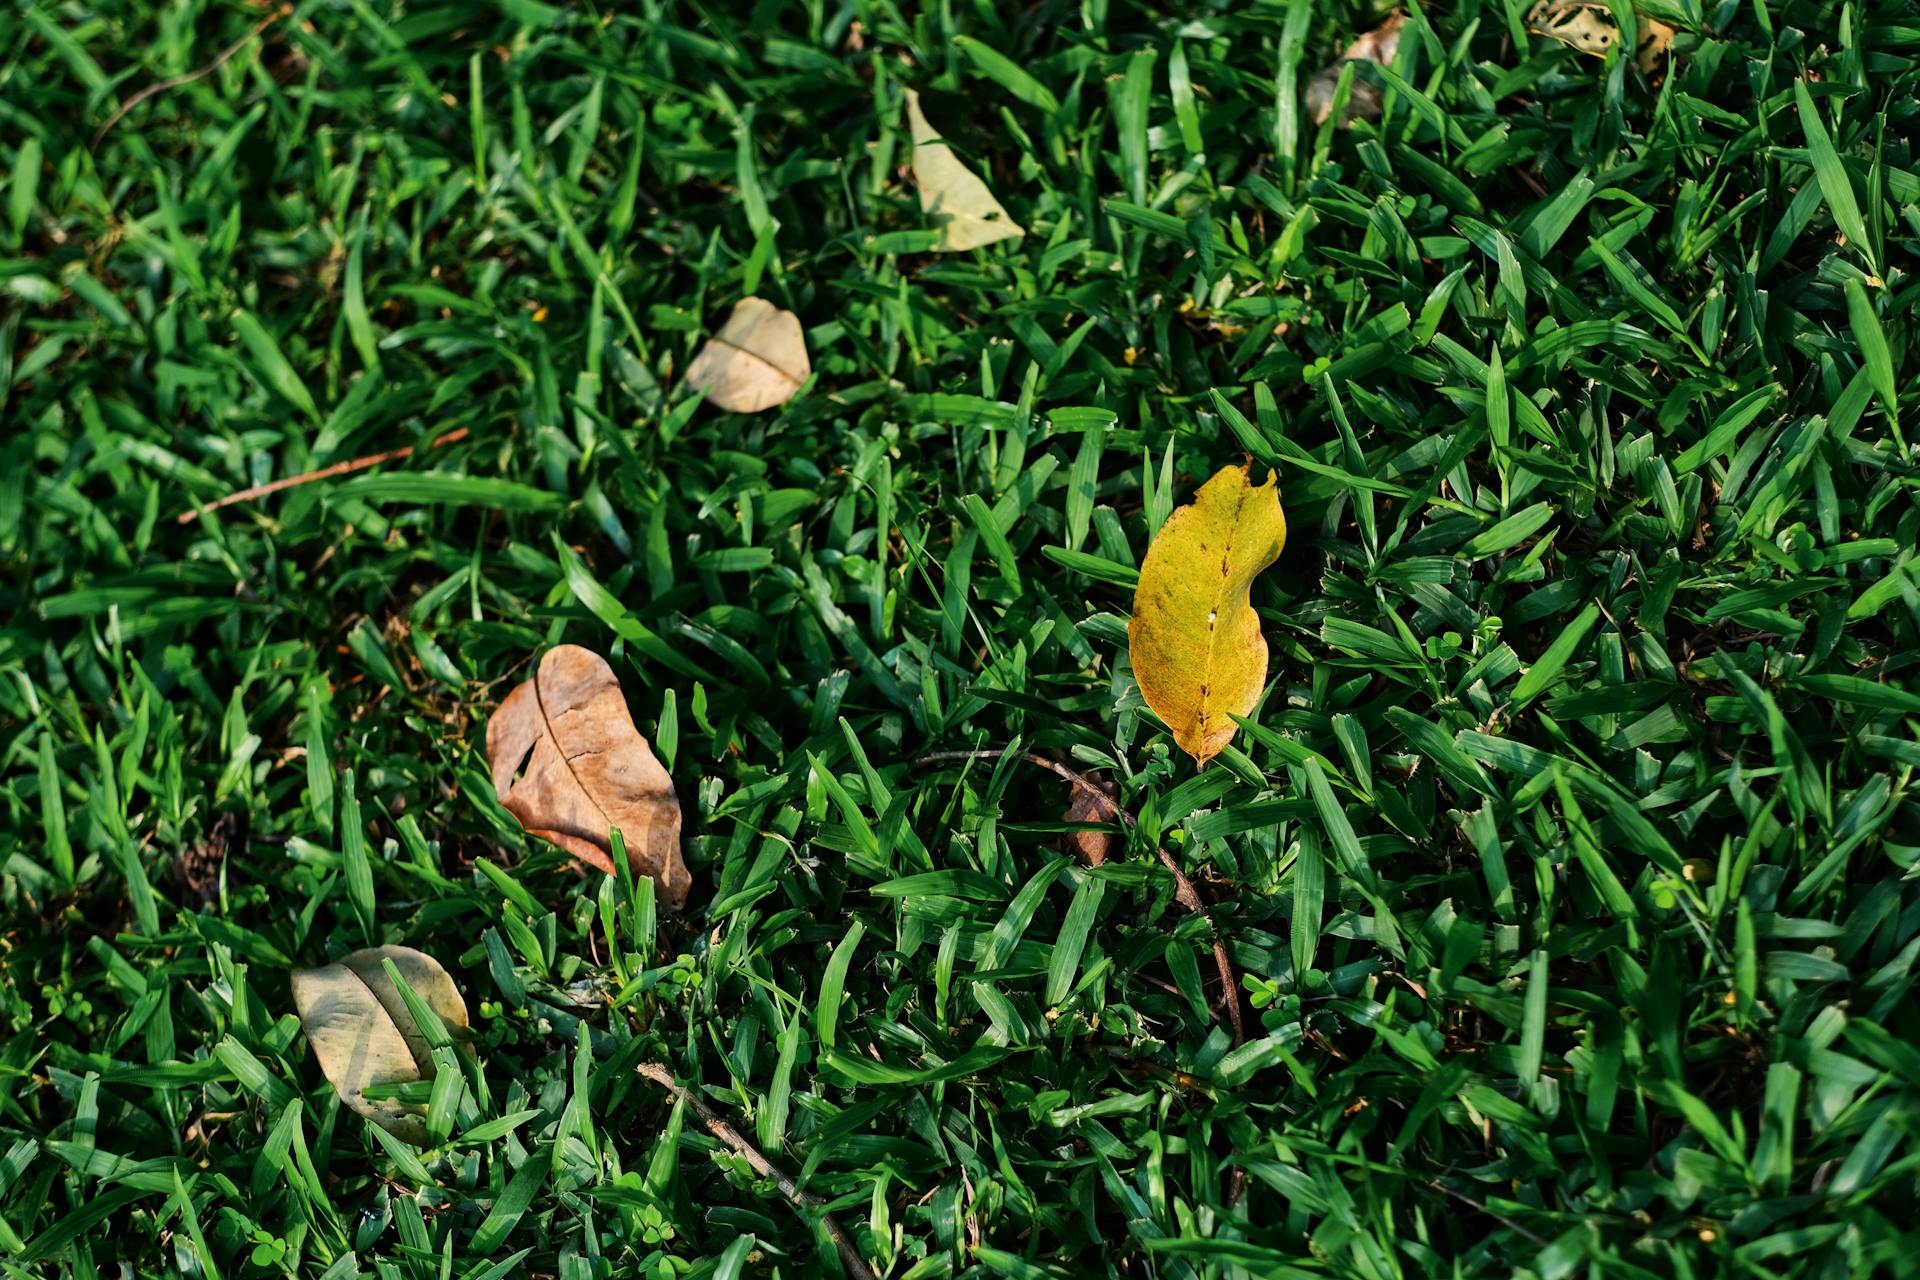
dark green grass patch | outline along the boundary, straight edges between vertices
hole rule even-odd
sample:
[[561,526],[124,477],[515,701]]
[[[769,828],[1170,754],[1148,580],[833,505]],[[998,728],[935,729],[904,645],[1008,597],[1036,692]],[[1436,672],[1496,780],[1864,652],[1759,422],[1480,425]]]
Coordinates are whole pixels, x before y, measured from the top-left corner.
[[[1851,1277],[1913,1275],[1920,1124],[1920,814],[1908,789],[1920,760],[1920,467],[1913,454],[1920,15],[1914,4],[1649,0],[1680,35],[1655,75],[1527,34],[1524,0],[1413,8],[1393,68],[1357,67],[1386,110],[1344,132],[1304,116],[1305,80],[1385,11],[1352,3],[564,7],[537,3],[26,3],[0,20],[0,1265],[16,1276],[590,1277],[832,1275],[832,1243],[634,1066],[658,1060],[820,1199],[888,1276]],[[696,886],[686,914],[663,916],[525,835],[493,799],[483,722],[543,646],[564,640],[607,652],[681,793]],[[1125,654],[1131,583],[1154,528],[1220,465],[1278,469],[1292,538],[1253,596],[1275,654],[1265,701],[1229,750],[1198,776],[1141,704]],[[475,1013],[471,1069],[434,1103],[453,1136],[423,1152],[384,1141],[329,1090],[294,1018],[286,974],[372,942],[405,942],[442,960]],[[784,409],[744,418],[694,403],[678,380],[701,340],[749,292],[800,314],[816,379]],[[1028,233],[979,253],[935,256],[907,170],[906,88]],[[1008,758],[917,769],[929,751],[1032,750],[1111,777],[1139,826],[1097,871],[1060,854],[1068,786]],[[1178,908],[1155,842],[1201,887],[1239,974],[1252,1034],[1233,1044],[1203,922]],[[413,455],[175,522],[227,493],[409,446]]]

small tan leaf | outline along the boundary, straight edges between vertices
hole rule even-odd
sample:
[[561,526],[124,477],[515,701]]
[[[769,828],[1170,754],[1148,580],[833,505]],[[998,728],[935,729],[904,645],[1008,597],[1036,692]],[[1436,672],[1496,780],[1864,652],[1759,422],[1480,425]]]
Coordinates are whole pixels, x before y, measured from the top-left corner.
[[487,749],[498,799],[532,834],[552,841],[592,865],[611,873],[611,830],[621,830],[635,876],[654,878],[662,906],[677,911],[684,903],[691,880],[680,851],[681,812],[671,779],[633,723],[616,675],[604,658],[579,646],[561,645],[543,656],[535,676],[514,689],[488,721]]
[[1279,556],[1287,530],[1273,475],[1260,487],[1251,486],[1246,466],[1227,466],[1198,490],[1192,504],[1173,511],[1149,548],[1141,570],[1129,632],[1132,668],[1146,702],[1172,730],[1177,744],[1203,765],[1228,744],[1237,728],[1230,715],[1249,715],[1265,682],[1269,651],[1249,599],[1252,580]]
[[[1404,14],[1396,9],[1382,24],[1358,37],[1336,61],[1316,73],[1307,85],[1307,102],[1310,115],[1316,125],[1324,122],[1330,113],[1344,63],[1356,61],[1367,61],[1390,66],[1396,59]],[[1376,87],[1357,78],[1351,86],[1347,107],[1338,126],[1345,129],[1354,119],[1378,119],[1382,109],[1382,95]]]
[[[1111,823],[1116,819],[1118,811],[1113,795],[1115,790],[1113,783],[1099,779],[1089,779],[1095,784],[1093,789],[1075,785],[1069,806],[1062,820],[1071,823]],[[1106,831],[1074,831],[1065,834],[1065,851],[1078,857],[1088,865],[1098,866],[1104,863],[1119,839],[1114,833]]]
[[349,1107],[409,1143],[425,1145],[429,1138],[422,1107],[407,1106],[394,1099],[370,1100],[363,1095],[369,1087],[408,1083],[433,1077],[435,1070],[428,1045],[381,962],[391,959],[412,991],[451,1028],[463,1030],[469,1026],[465,1003],[447,973],[434,959],[408,947],[390,945],[353,952],[336,963],[291,974],[291,986],[295,1004],[313,1051],[326,1077]]
[[727,411],[747,413],[758,412],[787,402],[812,373],[802,327],[796,315],[755,296],[741,299],[720,332],[708,340],[687,369],[685,384],[706,391],[708,401]]
[[932,217],[941,233],[939,251],[962,251],[1025,235],[1024,229],[1014,222],[982,180],[965,166],[924,117],[917,93],[908,90],[907,105],[913,145],[912,166],[923,210]]
[[[1530,31],[1560,42],[1590,56],[1603,56],[1620,41],[1620,31],[1607,5],[1590,0],[1542,0],[1528,12],[1525,22]],[[1667,53],[1677,30],[1670,25],[1636,12],[1636,25],[1639,29],[1635,63],[1644,74],[1653,72]]]

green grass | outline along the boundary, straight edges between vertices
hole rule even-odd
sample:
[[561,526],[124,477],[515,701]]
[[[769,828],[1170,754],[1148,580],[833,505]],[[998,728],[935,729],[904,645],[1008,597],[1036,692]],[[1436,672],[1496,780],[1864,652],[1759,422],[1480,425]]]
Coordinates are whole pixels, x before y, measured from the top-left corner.
[[[0,16],[0,1265],[8,1276],[723,1277],[834,1274],[831,1241],[634,1067],[660,1061],[829,1206],[879,1272],[902,1276],[1902,1277],[1920,1254],[1920,805],[1920,468],[1914,457],[1920,11],[1910,0],[1659,0],[1644,7],[1681,27],[1670,75],[1528,37],[1525,0],[1457,0],[1411,13],[1379,123],[1317,129],[1298,104],[1308,77],[1385,10],[1359,4],[635,5],[300,0],[210,71],[114,113],[148,85],[201,70],[272,12],[233,0],[23,2]],[[546,644],[608,653],[683,797],[695,891],[684,915],[655,918],[523,833],[494,800],[481,747],[485,718]],[[1141,703],[1125,654],[1132,581],[1154,528],[1220,465],[1278,468],[1291,544],[1254,590],[1273,654],[1269,690],[1235,747],[1198,775]],[[292,1012],[287,973],[379,940],[430,951],[463,985],[476,1025],[450,1143],[420,1152],[383,1144],[326,1086]],[[748,419],[695,404],[678,373],[744,292],[793,308],[808,326],[816,379],[784,409]],[[908,87],[1029,234],[977,254],[934,256],[905,166]],[[923,753],[1018,747],[1111,775],[1139,827],[1096,873],[1060,855],[1067,784],[1007,759],[916,769]],[[1242,979],[1251,1036],[1231,1043],[1204,922],[1177,907],[1156,843],[1201,887]],[[408,445],[414,456],[176,524],[175,515],[239,489]]]

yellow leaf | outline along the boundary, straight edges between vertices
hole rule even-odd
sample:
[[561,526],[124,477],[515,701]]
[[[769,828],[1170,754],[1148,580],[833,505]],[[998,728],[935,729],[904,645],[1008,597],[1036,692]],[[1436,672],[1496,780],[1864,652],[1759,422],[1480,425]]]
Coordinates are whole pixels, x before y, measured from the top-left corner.
[[923,115],[917,93],[908,91],[907,104],[913,145],[912,166],[924,211],[931,216],[941,232],[940,251],[963,251],[1023,235],[1025,230],[1013,221],[982,180],[957,158]]
[[387,975],[382,961],[392,960],[409,988],[452,1029],[464,1030],[469,1026],[466,1005],[446,971],[432,958],[405,946],[389,945],[353,952],[336,963],[291,974],[292,994],[311,1047],[326,1077],[350,1108],[408,1142],[423,1146],[429,1137],[421,1110],[393,1099],[369,1100],[363,1091],[374,1086],[402,1084],[433,1077],[435,1070],[430,1051],[398,988]]
[[725,410],[746,413],[758,412],[787,402],[810,376],[811,369],[802,327],[796,315],[755,296],[740,300],[724,327],[704,345],[687,370],[686,385],[706,391],[708,401]]
[[1132,668],[1146,702],[1172,730],[1177,744],[1203,765],[1229,743],[1237,727],[1230,716],[1250,714],[1265,682],[1269,651],[1248,598],[1253,579],[1277,558],[1285,542],[1285,519],[1272,475],[1262,487],[1251,486],[1246,466],[1226,466],[1198,490],[1192,503],[1173,512],[1150,547],[1141,571],[1129,633]]

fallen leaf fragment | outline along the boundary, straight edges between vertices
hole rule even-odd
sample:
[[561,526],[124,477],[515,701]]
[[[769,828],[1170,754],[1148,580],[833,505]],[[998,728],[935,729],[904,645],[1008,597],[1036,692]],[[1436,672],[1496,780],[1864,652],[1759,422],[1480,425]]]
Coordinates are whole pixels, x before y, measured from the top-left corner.
[[907,107],[913,145],[912,166],[924,213],[930,214],[941,234],[938,251],[963,251],[1025,235],[1024,229],[1014,222],[983,181],[956,157],[952,150],[928,122],[921,109],[918,93],[908,90]]
[[611,830],[620,829],[635,876],[653,878],[663,907],[677,911],[684,903],[691,880],[680,851],[681,810],[670,777],[634,725],[615,673],[603,657],[579,646],[561,645],[544,654],[534,677],[513,689],[487,723],[487,749],[496,795],[531,834],[549,840],[603,871],[613,872]]
[[409,988],[450,1028],[468,1028],[467,1007],[450,977],[436,960],[410,947],[387,945],[353,952],[336,963],[291,974],[291,986],[296,1008],[322,1071],[348,1107],[405,1141],[424,1146],[429,1138],[422,1106],[409,1106],[395,1099],[368,1100],[364,1091],[375,1086],[403,1084],[434,1077],[435,1068],[428,1044],[382,962],[391,960]]
[[[1331,112],[1343,65],[1348,62],[1367,61],[1389,66],[1396,60],[1404,14],[1396,9],[1382,24],[1358,37],[1336,61],[1314,74],[1307,86],[1308,109],[1315,124],[1323,123]],[[1352,84],[1347,106],[1338,125],[1344,129],[1355,119],[1378,119],[1382,109],[1382,95],[1377,87],[1356,78]]]
[[[1062,820],[1071,823],[1112,823],[1118,814],[1113,783],[1100,779],[1091,779],[1092,787],[1074,786],[1071,800]],[[1074,831],[1065,834],[1065,851],[1076,856],[1089,866],[1101,866],[1118,843],[1118,835],[1107,831]]]
[[1677,33],[1677,29],[1661,21],[1640,15],[1638,19],[1641,30],[1636,55],[1636,66],[1644,75],[1651,75],[1669,53],[1672,42]]
[[[1557,41],[1591,56],[1603,56],[1621,40],[1619,28],[1606,4],[1590,0],[1541,0],[1528,13],[1525,20],[1528,30]],[[1644,74],[1651,74],[1666,55],[1677,32],[1671,25],[1636,11],[1635,17],[1638,35],[1635,64]]]
[[702,347],[687,370],[685,384],[706,392],[708,401],[727,411],[751,413],[778,406],[791,399],[812,373],[803,330],[797,316],[758,297],[741,298],[723,328]]
[[1277,558],[1285,542],[1285,521],[1273,475],[1260,487],[1251,486],[1246,466],[1225,466],[1196,492],[1193,503],[1173,511],[1149,548],[1141,570],[1129,631],[1131,664],[1145,701],[1173,731],[1176,743],[1202,766],[1228,744],[1237,728],[1231,716],[1250,714],[1267,677],[1268,649],[1249,599],[1252,580]]

